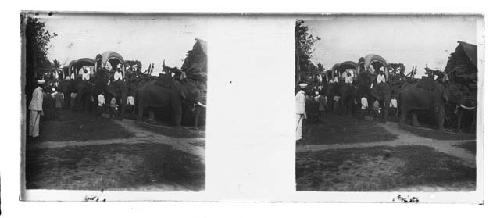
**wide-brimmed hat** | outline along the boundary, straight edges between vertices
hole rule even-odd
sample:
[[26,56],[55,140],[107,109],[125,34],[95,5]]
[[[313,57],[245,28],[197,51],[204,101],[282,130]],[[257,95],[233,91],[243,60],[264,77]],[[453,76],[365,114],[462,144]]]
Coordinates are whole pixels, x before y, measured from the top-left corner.
[[41,79],[43,80],[37,80],[37,84],[45,84],[45,80]]
[[300,86],[298,87],[302,88],[306,88],[308,84],[304,83],[302,83],[298,85]]

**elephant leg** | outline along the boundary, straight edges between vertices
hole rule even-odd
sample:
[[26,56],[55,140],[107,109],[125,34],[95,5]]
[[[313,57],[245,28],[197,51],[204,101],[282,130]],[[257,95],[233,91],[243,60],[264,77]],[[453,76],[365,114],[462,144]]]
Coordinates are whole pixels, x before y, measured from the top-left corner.
[[200,109],[198,108],[196,108],[195,111],[194,124],[194,128],[197,129],[198,129],[198,125],[200,113]]
[[408,110],[407,112],[407,109],[404,107],[402,107],[401,110],[401,112],[399,120],[399,124],[402,125],[406,124],[406,119]]
[[386,100],[384,100],[383,107],[383,122],[386,122],[388,118],[389,110],[389,102],[386,98]]
[[142,105],[138,105],[138,112],[137,119],[138,121],[142,121],[143,120],[144,110],[144,106]]
[[440,106],[442,107],[439,107],[437,117],[438,129],[440,130],[444,130],[445,111],[444,106]]
[[472,116],[471,128],[470,128],[472,132],[476,131],[476,126],[477,112],[478,111],[474,110],[471,112],[473,113]]
[[127,96],[123,95],[122,94],[120,105],[120,111],[119,118],[122,119],[126,109],[127,105]]
[[173,98],[173,100],[171,106],[173,117],[174,123],[176,127],[180,127],[181,126],[182,116],[182,104],[181,99]]
[[462,132],[461,129],[461,125],[462,121],[463,113],[462,109],[459,108],[458,110],[457,119],[457,132],[460,132],[458,133]]
[[417,114],[414,112],[412,114],[411,112],[412,118],[412,125],[414,126],[418,126],[416,127],[420,126],[420,124],[418,120]]
[[150,110],[148,110],[148,120],[151,121],[155,121],[155,115],[154,111]]

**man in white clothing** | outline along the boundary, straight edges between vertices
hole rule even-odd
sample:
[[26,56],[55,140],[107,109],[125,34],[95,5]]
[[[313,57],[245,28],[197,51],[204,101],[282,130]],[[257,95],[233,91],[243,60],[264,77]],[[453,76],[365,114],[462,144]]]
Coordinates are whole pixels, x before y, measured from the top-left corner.
[[385,77],[385,75],[383,71],[381,73],[380,71],[378,75],[377,76],[377,84],[384,83],[386,82]]
[[46,82],[43,80],[38,80],[38,84],[37,88],[34,89],[31,101],[29,106],[30,114],[29,132],[29,136],[36,138],[39,136],[39,126],[40,118],[43,114],[43,107],[42,109],[44,95],[42,87],[41,86]]
[[90,74],[88,70],[86,69],[84,69],[82,76],[82,80],[90,80]]
[[117,69],[114,74],[114,81],[122,80],[123,78],[123,76],[120,70]]
[[347,73],[346,74],[345,83],[351,85],[353,81],[353,79],[354,73],[352,69],[350,69],[346,70]]
[[305,100],[306,102],[305,92],[303,89],[308,85],[306,84],[299,84],[299,85],[301,89],[297,92],[295,102],[296,100],[296,141],[301,140],[302,138],[302,125],[303,119],[307,118],[306,117],[305,108]]

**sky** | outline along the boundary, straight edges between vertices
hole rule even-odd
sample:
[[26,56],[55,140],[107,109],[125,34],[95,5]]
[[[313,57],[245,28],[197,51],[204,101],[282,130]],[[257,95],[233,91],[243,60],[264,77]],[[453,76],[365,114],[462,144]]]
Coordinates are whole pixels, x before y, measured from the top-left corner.
[[362,17],[341,16],[328,20],[318,20],[305,22],[313,35],[321,38],[315,45],[312,59],[313,63],[322,63],[326,69],[331,69],[335,63],[350,61],[358,62],[359,58],[371,54],[381,55],[389,63],[404,63],[407,72],[415,65],[417,69],[417,75],[423,75],[426,64],[429,68],[444,70],[450,53],[454,51],[459,41],[465,41],[472,44],[477,44],[476,18],[472,17],[444,16],[410,16],[382,17],[366,16]]
[[167,65],[181,67],[188,50],[192,50],[196,38],[207,40],[207,32],[203,20],[185,17],[145,17],[135,16],[131,17],[70,15],[72,16],[57,15],[59,16],[42,17],[42,21],[46,22],[46,27],[49,32],[57,33],[57,37],[51,39],[48,54],[49,60],[57,59],[64,67],[72,60],[83,58],[90,58],[94,59],[97,54],[107,51],[115,51],[122,55],[125,60],[140,60],[143,66],[143,70],[151,63],[155,63],[155,74],[161,71],[162,62],[164,58]]

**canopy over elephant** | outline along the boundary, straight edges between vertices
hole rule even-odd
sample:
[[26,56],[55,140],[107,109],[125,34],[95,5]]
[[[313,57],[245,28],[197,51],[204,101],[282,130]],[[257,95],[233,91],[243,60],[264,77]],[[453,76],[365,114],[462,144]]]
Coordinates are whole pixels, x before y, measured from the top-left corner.
[[418,125],[418,118],[415,112],[418,111],[427,111],[433,113],[438,129],[443,129],[445,114],[445,104],[448,100],[448,93],[445,87],[437,81],[430,79],[421,79],[419,82],[411,84],[405,84],[402,88],[400,95],[401,115],[400,120],[400,124],[405,124],[407,115],[411,114],[413,123],[414,125]]

